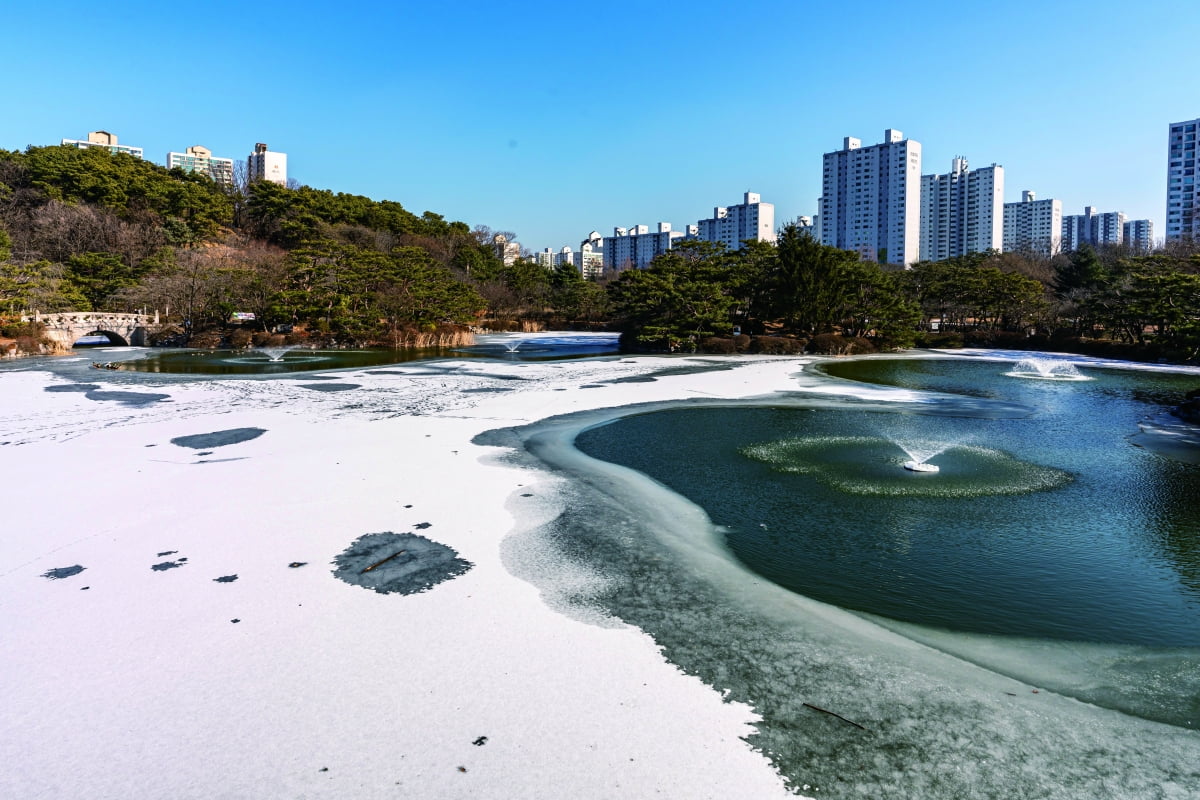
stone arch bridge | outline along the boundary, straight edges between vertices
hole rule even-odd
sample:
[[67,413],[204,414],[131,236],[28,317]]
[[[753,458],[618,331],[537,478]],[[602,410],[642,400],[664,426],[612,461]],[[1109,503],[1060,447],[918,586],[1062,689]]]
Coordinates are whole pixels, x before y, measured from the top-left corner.
[[23,317],[23,321],[39,322],[45,325],[45,337],[55,352],[69,351],[79,339],[91,335],[105,335],[113,345],[145,346],[146,342],[146,326],[159,324],[159,315],[156,311],[152,314],[95,312],[72,312],[41,314],[37,312]]

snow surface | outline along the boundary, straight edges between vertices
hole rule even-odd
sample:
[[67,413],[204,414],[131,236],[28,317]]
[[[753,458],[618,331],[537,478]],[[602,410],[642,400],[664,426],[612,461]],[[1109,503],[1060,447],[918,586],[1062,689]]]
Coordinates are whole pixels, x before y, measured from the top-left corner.
[[[35,359],[0,372],[0,491],[5,531],[0,538],[0,796],[15,798],[243,797],[578,798],[624,797],[761,798],[793,796],[767,759],[744,742],[758,716],[668,662],[648,635],[612,620],[603,627],[558,613],[501,564],[501,543],[518,523],[553,516],[548,475],[501,465],[471,439],[484,430],[592,407],[705,394],[752,395],[786,388],[796,360],[746,359],[738,370],[578,391],[580,385],[655,371],[661,359],[616,359],[566,363],[437,362],[327,373],[361,388],[330,394],[303,389],[314,374],[264,380],[204,379],[90,370],[82,361]],[[413,531],[454,548],[474,568],[421,594],[384,596],[332,577],[331,560],[364,533]],[[170,442],[173,438],[260,428],[262,436],[198,452]],[[117,392],[169,395],[150,403],[89,399],[87,392],[44,390],[86,381]],[[80,564],[85,571],[59,581],[42,577],[48,570]],[[181,566],[155,572],[152,565],[170,560]],[[499,385],[515,391],[463,393]]]

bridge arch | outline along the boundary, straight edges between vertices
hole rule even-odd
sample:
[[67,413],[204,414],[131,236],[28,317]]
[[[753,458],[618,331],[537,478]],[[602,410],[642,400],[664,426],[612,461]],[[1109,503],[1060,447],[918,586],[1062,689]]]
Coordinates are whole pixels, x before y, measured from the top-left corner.
[[147,341],[147,325],[159,323],[158,312],[152,315],[128,313],[96,312],[69,312],[49,314],[34,313],[23,317],[24,321],[42,322],[45,327],[45,337],[55,352],[69,352],[79,339],[96,332],[109,338],[114,344],[138,346],[145,346]]
[[[111,331],[97,329],[80,335],[72,344],[72,348],[78,346],[79,340],[89,337],[103,336],[107,339],[110,346],[130,346],[132,343],[118,333]],[[136,329],[143,332],[142,338],[144,342],[144,329]]]

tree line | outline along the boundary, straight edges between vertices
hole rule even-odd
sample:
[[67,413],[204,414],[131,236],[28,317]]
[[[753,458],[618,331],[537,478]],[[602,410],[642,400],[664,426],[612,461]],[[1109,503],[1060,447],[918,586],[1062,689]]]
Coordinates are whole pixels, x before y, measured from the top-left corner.
[[549,270],[524,258],[506,265],[491,244],[497,231],[452,220],[429,211],[416,215],[396,202],[264,181],[237,187],[105,150],[54,146],[0,152],[0,315],[14,317],[25,311],[158,309],[184,336],[227,325],[235,312],[251,312],[261,332],[291,325],[340,344],[412,344],[413,334],[451,326],[531,327],[606,326],[622,330],[629,349],[669,351],[745,348],[747,337],[791,353],[805,347],[829,352],[964,344],[1077,350],[1187,360],[1200,356],[1200,253],[1186,244],[1143,254],[1119,248],[1087,249],[1048,258],[1032,253],[982,253],[895,270],[859,260],[858,254],[821,245],[795,223],[783,226],[775,243],[747,241],[736,251],[711,242],[683,241],[642,270],[624,270],[592,282],[567,263]]
[[736,252],[711,243],[685,242],[655,260],[648,269],[625,271],[608,286],[613,316],[633,348],[673,351],[729,348],[731,335],[782,337],[801,341],[812,351],[847,353],[914,346],[990,346],[1032,349],[1056,349],[1139,358],[1193,360],[1200,356],[1200,249],[1186,242],[1146,254],[1120,247],[1090,248],[1049,257],[1033,253],[977,253],[938,262],[920,262],[903,271],[860,260],[856,253],[822,245],[806,229],[790,223],[780,230],[777,243],[747,242]]

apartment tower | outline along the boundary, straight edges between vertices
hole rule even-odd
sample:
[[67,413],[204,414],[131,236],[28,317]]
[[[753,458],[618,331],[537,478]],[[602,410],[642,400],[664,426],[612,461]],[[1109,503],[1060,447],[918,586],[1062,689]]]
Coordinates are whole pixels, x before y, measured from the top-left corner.
[[820,240],[825,245],[858,252],[863,259],[905,267],[918,260],[920,249],[921,144],[904,138],[901,130],[887,129],[882,143],[864,148],[858,138],[846,137],[841,150],[823,154],[822,196],[819,200]]
[[1034,191],[1022,191],[1022,201],[1004,204],[1003,233],[1003,252],[1025,251],[1037,253],[1047,257],[1056,255],[1061,251],[1063,222],[1061,201],[1057,199],[1037,200]]
[[759,193],[745,192],[742,204],[727,207],[715,207],[712,218],[699,220],[697,224],[699,240],[722,243],[730,250],[741,249],[743,241],[750,240],[774,242],[776,238],[774,208],[773,204],[761,202]]
[[214,157],[208,148],[197,145],[186,148],[186,153],[168,152],[166,164],[168,168],[179,168],[187,172],[203,174],[224,185],[233,185],[233,159]]
[[287,157],[285,153],[270,151],[265,143],[257,143],[253,153],[247,158],[247,180],[251,182],[262,180],[268,181],[281,185],[287,185]]
[[1169,128],[1166,225],[1165,238],[1167,242],[1187,239],[1200,240],[1200,216],[1197,212],[1200,200],[1196,179],[1197,157],[1196,151],[1197,133],[1200,128],[1200,118],[1171,124]]
[[921,176],[920,209],[920,240],[919,257],[921,261],[941,261],[970,253],[1000,250],[1003,245],[1003,209],[1004,169],[997,164],[971,171],[965,158],[955,157],[950,173]]
[[1093,207],[1087,206],[1082,215],[1068,215],[1063,218],[1062,231],[1062,251],[1067,252],[1073,251],[1085,244],[1093,246],[1118,245],[1123,243],[1126,217],[1122,212],[1097,213]]

